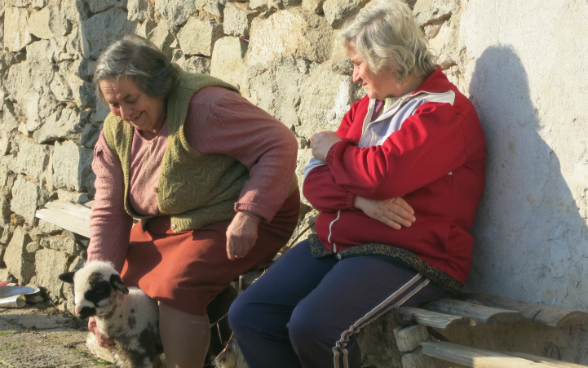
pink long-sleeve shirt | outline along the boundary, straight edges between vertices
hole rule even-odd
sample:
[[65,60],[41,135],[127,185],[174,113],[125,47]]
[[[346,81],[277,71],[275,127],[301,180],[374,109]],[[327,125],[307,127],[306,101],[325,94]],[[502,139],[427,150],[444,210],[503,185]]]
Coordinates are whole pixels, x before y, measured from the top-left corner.
[[[235,206],[235,211],[247,211],[258,215],[269,222],[281,206],[287,195],[292,181],[296,163],[297,141],[288,128],[264,111],[250,103],[238,94],[225,88],[212,86],[196,92],[190,102],[184,128],[186,139],[192,148],[201,153],[221,153],[235,158],[249,168],[250,175]],[[88,260],[107,260],[113,262],[118,270],[122,269],[127,250],[132,219],[124,210],[124,180],[121,164],[108,147],[102,132],[95,148],[92,167],[96,177],[95,185],[96,193],[90,221],[91,241],[88,250]],[[134,210],[143,215],[155,215],[160,214],[155,190],[159,177],[160,164],[167,146],[168,127],[166,122],[157,136],[150,140],[145,139],[135,130],[131,149],[130,188],[129,201]]]

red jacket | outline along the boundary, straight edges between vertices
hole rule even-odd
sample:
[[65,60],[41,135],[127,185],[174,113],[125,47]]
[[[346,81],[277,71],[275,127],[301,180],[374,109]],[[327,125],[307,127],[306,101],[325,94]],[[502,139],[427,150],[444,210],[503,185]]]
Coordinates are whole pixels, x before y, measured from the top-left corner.
[[[385,244],[408,250],[425,262],[464,283],[471,265],[473,237],[469,234],[483,190],[484,178],[485,138],[477,115],[472,104],[446,77],[438,67],[408,99],[424,98],[414,112],[403,121],[400,128],[386,137],[382,144],[362,148],[358,147],[370,101],[367,96],[353,104],[336,133],[344,140],[332,146],[326,158],[326,165],[316,167],[307,174],[303,188],[305,197],[320,211],[316,224],[317,234],[325,247],[338,252],[353,246],[374,243]],[[395,230],[353,208],[355,195],[380,200],[401,196],[414,208],[416,221],[411,227]],[[434,96],[455,96],[452,101],[446,102]]]

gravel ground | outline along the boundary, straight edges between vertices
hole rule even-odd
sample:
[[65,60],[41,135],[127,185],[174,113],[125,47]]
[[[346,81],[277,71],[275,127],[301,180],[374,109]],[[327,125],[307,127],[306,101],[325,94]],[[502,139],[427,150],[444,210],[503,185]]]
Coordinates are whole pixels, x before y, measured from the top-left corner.
[[20,309],[0,308],[0,368],[54,368],[94,367],[109,368],[114,367],[111,363],[101,360],[90,353],[86,347],[85,342],[88,331],[84,322],[47,304],[38,304]]

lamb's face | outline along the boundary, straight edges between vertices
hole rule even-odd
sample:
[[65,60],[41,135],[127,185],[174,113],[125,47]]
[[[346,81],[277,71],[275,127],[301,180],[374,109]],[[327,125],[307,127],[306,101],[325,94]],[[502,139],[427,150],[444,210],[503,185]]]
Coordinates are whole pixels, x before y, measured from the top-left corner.
[[93,272],[86,278],[86,282],[82,281],[79,273],[74,276],[75,312],[80,318],[85,318],[96,315],[103,316],[111,311],[114,297],[112,297],[113,289],[109,280],[106,280],[104,274],[97,272]]
[[121,278],[109,262],[95,262],[91,262],[76,272],[68,272],[60,275],[59,278],[63,281],[74,284],[75,304],[75,313],[81,318],[85,318],[91,316],[107,316],[113,310],[116,305],[116,300],[123,297],[123,294],[127,294],[128,290],[123,284]]

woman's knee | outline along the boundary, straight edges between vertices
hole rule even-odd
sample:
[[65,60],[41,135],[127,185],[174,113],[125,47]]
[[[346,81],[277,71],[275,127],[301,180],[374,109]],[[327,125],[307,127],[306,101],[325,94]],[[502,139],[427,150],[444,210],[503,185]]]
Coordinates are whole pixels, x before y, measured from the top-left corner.
[[242,297],[238,297],[231,305],[229,309],[228,316],[228,321],[231,328],[235,333],[238,333],[247,327],[252,318],[256,313],[254,305],[250,303]]
[[313,311],[311,308],[305,308],[298,306],[294,311],[288,324],[288,328],[290,340],[295,347],[298,347],[302,345],[311,344],[316,341],[319,341],[323,335],[326,327]]

